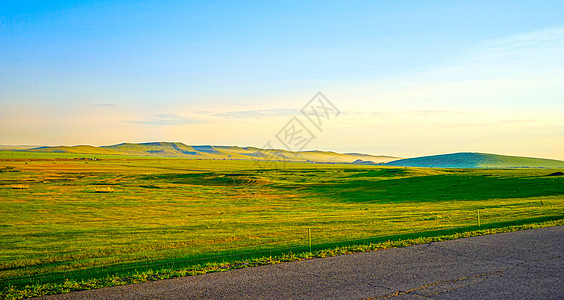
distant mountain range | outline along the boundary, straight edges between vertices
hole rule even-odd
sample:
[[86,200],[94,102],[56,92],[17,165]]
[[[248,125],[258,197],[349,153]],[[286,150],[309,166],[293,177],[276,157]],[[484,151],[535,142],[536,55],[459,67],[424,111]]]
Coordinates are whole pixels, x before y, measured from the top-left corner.
[[32,152],[65,153],[83,154],[116,155],[171,157],[206,159],[274,160],[326,163],[345,163],[374,164],[383,163],[399,159],[398,157],[384,156],[377,156],[365,154],[353,153],[347,153],[343,154],[327,151],[302,151],[298,152],[278,149],[262,149],[254,147],[220,146],[200,145],[202,146],[191,146],[177,142],[154,142],[150,143],[124,143],[115,145],[98,147],[85,145],[79,146],[70,146],[40,147],[24,150]]
[[2,146],[0,150],[6,150],[32,152],[63,153],[98,155],[113,155],[169,157],[204,159],[270,160],[293,161],[319,163],[342,163],[364,165],[375,165],[409,167],[462,168],[564,168],[564,161],[557,160],[481,153],[472,153],[466,152],[419,157],[403,159],[398,157],[379,155],[378,156],[358,153],[337,153],[329,151],[292,151],[277,149],[263,149],[252,147],[196,145],[192,146],[177,142],[154,142],[150,143],[124,143],[115,145],[98,147],[85,145],[75,146],[38,147],[27,149],[21,146],[16,147]]

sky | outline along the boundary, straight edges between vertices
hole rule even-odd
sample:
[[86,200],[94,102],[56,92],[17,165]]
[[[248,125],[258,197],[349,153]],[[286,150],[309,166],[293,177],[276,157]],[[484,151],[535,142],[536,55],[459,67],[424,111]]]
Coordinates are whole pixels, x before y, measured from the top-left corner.
[[[477,152],[564,159],[564,1],[171,1],[0,1],[0,145],[108,145],[126,142],[176,141],[192,145],[227,145],[284,148],[291,150],[323,150],[409,157],[457,152]],[[290,127],[312,134],[310,141],[303,147],[283,142]],[[322,124],[314,124],[319,117],[306,116],[312,103],[327,104]]]

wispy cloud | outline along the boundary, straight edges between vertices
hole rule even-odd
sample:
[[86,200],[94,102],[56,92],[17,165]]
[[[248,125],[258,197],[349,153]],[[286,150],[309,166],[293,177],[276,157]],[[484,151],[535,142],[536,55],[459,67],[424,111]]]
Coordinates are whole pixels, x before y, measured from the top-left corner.
[[354,111],[342,112],[350,116],[363,116],[371,118],[374,117],[382,117],[405,116],[407,115],[412,116],[430,116],[434,117],[443,116],[474,116],[475,113],[465,111],[447,110],[393,110],[389,111]]
[[242,111],[232,111],[220,113],[213,114],[213,116],[225,117],[236,118],[258,118],[262,117],[285,116],[289,116],[299,114],[299,109],[277,108],[273,109],[250,110]]
[[89,106],[98,107],[116,107],[116,105],[111,103],[95,103],[97,104],[92,104]]
[[128,121],[126,122],[136,124],[163,125],[177,125],[196,124],[204,122],[201,120],[188,118],[181,115],[175,114],[157,114],[152,116],[152,119],[148,120]]
[[471,115],[472,113],[462,111],[444,110],[415,110],[411,111],[399,112],[400,113],[422,116],[454,116],[462,116]]
[[502,75],[504,78],[508,76],[530,76],[534,73],[550,73],[562,70],[564,66],[564,27],[557,27],[514,35],[483,42],[467,49],[461,53],[462,58],[457,62],[433,72],[456,78],[463,76],[467,77],[473,75],[483,79],[483,75]]
[[203,114],[207,115],[215,113],[214,112],[210,110],[200,110],[198,111],[193,111],[193,113],[198,114]]
[[509,52],[520,52],[531,48],[549,50],[547,49],[553,50],[546,54],[561,54],[564,50],[560,47],[564,41],[564,27],[558,27],[537,31],[524,33],[504,38],[489,45],[485,49],[487,53],[498,54],[505,54]]

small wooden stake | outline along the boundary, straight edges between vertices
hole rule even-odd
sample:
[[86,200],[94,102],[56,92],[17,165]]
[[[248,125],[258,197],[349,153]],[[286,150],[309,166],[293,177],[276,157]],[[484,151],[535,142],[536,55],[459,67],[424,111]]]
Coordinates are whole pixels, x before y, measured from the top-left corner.
[[311,246],[311,230],[308,226],[308,241],[309,251],[310,253],[312,249]]

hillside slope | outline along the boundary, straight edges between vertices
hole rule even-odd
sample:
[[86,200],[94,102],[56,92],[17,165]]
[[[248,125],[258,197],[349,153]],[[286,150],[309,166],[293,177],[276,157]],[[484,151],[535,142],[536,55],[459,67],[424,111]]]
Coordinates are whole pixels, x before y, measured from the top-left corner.
[[509,156],[493,154],[479,153],[455,153],[451,154],[447,154],[419,157],[406,159],[402,159],[385,163],[382,165],[394,166],[417,167],[457,168],[564,168],[564,161],[527,157]]
[[101,155],[122,154],[121,152],[110,149],[106,149],[98,147],[86,145],[82,145],[78,146],[60,146],[50,147],[44,146],[25,150],[25,151],[34,152],[58,153],[63,153],[84,154],[99,154]]

